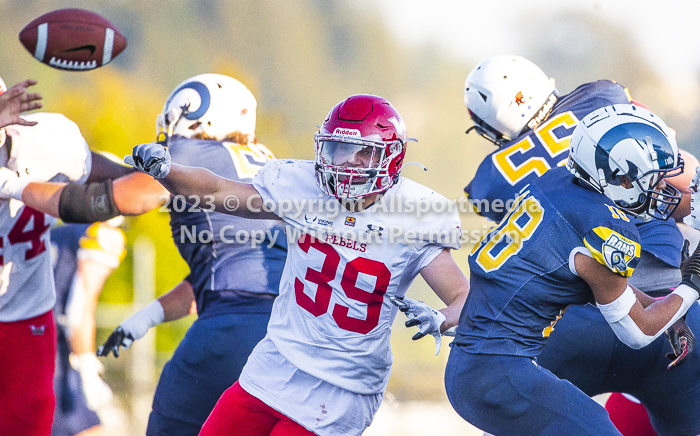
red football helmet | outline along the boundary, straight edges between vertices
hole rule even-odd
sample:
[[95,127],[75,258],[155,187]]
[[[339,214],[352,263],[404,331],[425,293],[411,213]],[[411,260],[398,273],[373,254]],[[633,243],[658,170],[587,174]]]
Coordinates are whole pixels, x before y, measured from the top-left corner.
[[353,95],[337,104],[327,115],[320,129],[315,135],[316,174],[318,184],[322,191],[337,198],[356,199],[369,195],[386,191],[398,180],[406,150],[406,129],[402,118],[393,106],[384,98],[373,95]]

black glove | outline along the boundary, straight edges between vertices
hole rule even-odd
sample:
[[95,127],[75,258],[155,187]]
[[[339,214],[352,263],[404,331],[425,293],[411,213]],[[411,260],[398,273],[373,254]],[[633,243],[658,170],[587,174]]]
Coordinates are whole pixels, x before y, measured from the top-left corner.
[[111,351],[118,359],[120,352],[120,347],[128,348],[134,340],[132,336],[124,331],[120,325],[113,331],[105,342],[97,350],[96,355],[102,357],[107,357]]
[[681,268],[682,284],[685,284],[694,289],[700,294],[700,243],[691,256],[686,258],[685,253],[689,252],[688,247],[689,243],[686,239],[683,246]]
[[665,333],[670,343],[674,353],[667,353],[666,357],[670,359],[671,363],[666,368],[670,370],[682,364],[693,351],[695,342],[695,336],[685,322],[685,316],[675,322]]

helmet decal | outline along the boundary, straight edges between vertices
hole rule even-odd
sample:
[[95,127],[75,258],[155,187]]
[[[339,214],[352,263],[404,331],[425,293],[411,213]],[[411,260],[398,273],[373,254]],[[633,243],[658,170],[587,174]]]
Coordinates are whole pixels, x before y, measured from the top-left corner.
[[163,133],[167,136],[178,135],[189,138],[212,139],[221,141],[227,139],[247,142],[254,139],[257,103],[254,96],[246,86],[234,78],[222,74],[204,73],[190,78],[180,83],[169,95],[161,113],[156,119],[157,135]]
[[201,103],[196,111],[192,112],[189,111],[189,102],[187,108],[183,108],[183,114],[187,120],[195,120],[203,116],[209,108],[211,99],[208,88],[202,82],[190,82],[179,87],[165,105],[169,104],[178,93],[186,89],[191,89],[195,91],[199,94]]

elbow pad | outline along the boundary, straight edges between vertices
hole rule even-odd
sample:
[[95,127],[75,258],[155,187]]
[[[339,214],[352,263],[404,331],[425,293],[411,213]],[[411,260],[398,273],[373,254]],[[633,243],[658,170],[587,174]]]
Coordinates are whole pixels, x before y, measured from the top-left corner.
[[625,344],[634,349],[639,349],[648,345],[661,335],[683,315],[685,314],[690,306],[695,300],[696,292],[686,292],[682,284],[674,293],[682,298],[683,302],[678,310],[665,326],[654,335],[646,335],[629,315],[629,311],[637,300],[633,290],[628,285],[623,294],[611,303],[603,305],[596,304],[618,338]]
[[615,300],[610,303],[601,305],[602,304],[595,303],[616,335],[623,343],[634,349],[638,349],[647,345],[653,341],[654,337],[644,334],[634,321],[629,315],[631,309],[637,300],[636,296],[630,286],[627,286],[621,295]]
[[59,200],[59,217],[64,221],[70,223],[90,223],[107,220],[120,215],[119,211],[114,200],[111,180],[107,180],[103,182],[81,185],[73,183],[66,185],[62,191]]

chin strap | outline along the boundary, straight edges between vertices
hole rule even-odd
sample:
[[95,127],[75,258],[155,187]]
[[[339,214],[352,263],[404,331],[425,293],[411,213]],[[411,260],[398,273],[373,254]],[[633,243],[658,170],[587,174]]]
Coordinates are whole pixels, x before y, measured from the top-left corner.
[[400,171],[404,171],[402,170],[407,166],[411,165],[415,165],[421,167],[424,171],[428,171],[427,167],[426,167],[422,164],[418,162],[406,162],[408,163],[403,164]]

